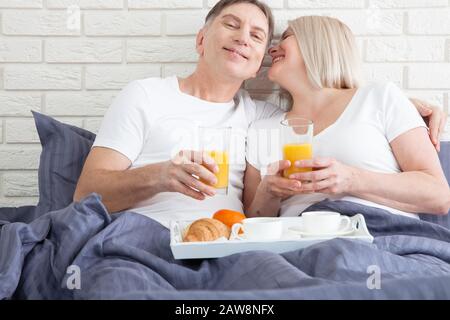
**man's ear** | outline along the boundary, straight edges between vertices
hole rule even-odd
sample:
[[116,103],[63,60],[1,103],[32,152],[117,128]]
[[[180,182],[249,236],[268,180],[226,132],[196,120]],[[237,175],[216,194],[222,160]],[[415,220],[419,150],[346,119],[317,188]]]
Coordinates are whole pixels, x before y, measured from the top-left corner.
[[201,56],[202,56],[204,52],[204,41],[205,31],[206,31],[204,26],[203,28],[198,31],[196,38],[196,50],[200,57]]

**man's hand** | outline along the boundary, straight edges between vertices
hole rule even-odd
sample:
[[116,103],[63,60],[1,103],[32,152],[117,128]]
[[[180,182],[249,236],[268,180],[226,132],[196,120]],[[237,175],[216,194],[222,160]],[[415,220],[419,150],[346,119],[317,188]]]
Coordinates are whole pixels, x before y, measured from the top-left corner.
[[420,114],[424,119],[426,123],[429,128],[429,132],[430,138],[433,144],[438,152],[440,151],[440,138],[445,128],[447,120],[448,115],[440,108],[436,106],[431,105],[426,102],[416,99],[411,98],[410,100],[418,110]]
[[160,174],[160,186],[162,192],[178,192],[198,200],[205,200],[205,195],[214,196],[216,193],[215,187],[210,186],[216,184],[217,180],[214,173],[218,172],[219,168],[212,158],[206,153],[194,151],[180,151],[174,159],[162,163]]

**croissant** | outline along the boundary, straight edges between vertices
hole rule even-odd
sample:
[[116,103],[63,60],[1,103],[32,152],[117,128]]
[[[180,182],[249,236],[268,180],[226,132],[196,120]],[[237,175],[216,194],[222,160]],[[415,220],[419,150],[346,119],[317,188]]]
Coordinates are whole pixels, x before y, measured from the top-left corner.
[[230,234],[230,230],[224,223],[215,219],[205,218],[194,221],[190,226],[185,235],[184,240],[186,242],[209,241],[213,241],[221,237],[229,238]]

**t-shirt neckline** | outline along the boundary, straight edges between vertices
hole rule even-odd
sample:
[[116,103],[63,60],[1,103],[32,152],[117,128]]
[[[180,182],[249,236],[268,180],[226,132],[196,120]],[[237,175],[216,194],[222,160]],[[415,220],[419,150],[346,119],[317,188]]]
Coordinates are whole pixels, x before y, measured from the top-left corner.
[[178,78],[177,76],[172,76],[171,79],[172,85],[176,92],[181,96],[187,99],[189,99],[197,103],[207,104],[216,106],[229,107],[233,107],[235,104],[234,99],[228,102],[211,102],[188,94],[181,91]]
[[[356,92],[353,95],[351,99],[347,105],[344,110],[336,120],[336,121],[327,127],[317,134],[313,136],[313,140],[323,135],[334,127],[335,127],[341,122],[342,122],[346,115],[346,114],[350,112],[348,110],[353,106],[351,105],[355,104],[356,98],[359,94],[363,88],[359,87],[361,88],[357,88]],[[280,122],[286,119],[287,112],[283,113],[281,116]]]

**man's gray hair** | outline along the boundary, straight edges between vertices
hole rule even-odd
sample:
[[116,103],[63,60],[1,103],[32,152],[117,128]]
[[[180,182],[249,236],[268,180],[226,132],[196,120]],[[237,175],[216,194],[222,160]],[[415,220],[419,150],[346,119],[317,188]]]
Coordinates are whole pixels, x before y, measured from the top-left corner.
[[267,38],[268,42],[268,46],[270,45],[273,37],[274,31],[274,20],[271,9],[266,4],[261,1],[257,0],[221,0],[210,10],[205,20],[205,24],[209,23],[217,17],[226,8],[232,5],[242,3],[246,3],[254,5],[262,11],[266,17],[268,21],[268,36]]

